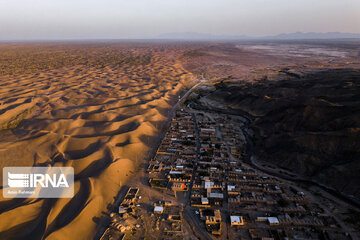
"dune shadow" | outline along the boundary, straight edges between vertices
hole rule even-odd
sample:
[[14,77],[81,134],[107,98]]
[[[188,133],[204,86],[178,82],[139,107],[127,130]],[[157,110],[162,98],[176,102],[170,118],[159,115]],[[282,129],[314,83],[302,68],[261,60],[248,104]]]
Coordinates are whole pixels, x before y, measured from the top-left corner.
[[130,123],[120,126],[119,128],[113,131],[99,133],[91,134],[87,134],[75,135],[72,137],[77,138],[84,138],[95,137],[108,136],[119,135],[128,132],[136,130],[140,125],[140,123],[136,122],[130,122]]
[[19,240],[28,239],[41,240],[46,229],[47,217],[50,211],[54,205],[56,203],[57,199],[44,199],[44,202],[41,208],[41,212],[40,213],[37,217],[30,221],[19,224],[11,228],[6,230],[7,231],[0,232],[0,239]]
[[94,161],[90,164],[82,171],[74,176],[75,181],[82,179],[91,177],[95,177],[97,176],[109,166],[113,161],[113,156],[110,149],[105,149],[105,156],[102,158],[98,160]]
[[83,158],[90,155],[99,150],[102,145],[102,143],[101,141],[97,141],[97,142],[90,144],[85,148],[80,150],[65,151],[64,154],[70,158],[70,159],[75,160]]
[[62,209],[55,219],[48,227],[44,235],[44,239],[45,238],[57,230],[65,226],[74,220],[87,205],[89,203],[88,200],[91,192],[90,183],[89,179],[81,179],[80,182],[80,188],[79,190],[75,195]]

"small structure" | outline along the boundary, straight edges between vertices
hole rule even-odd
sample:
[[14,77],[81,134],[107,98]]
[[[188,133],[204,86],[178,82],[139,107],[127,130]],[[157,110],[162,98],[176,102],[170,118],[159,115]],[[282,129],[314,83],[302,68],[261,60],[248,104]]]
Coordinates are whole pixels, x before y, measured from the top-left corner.
[[209,181],[205,181],[204,184],[205,189],[208,189],[214,186],[214,182]]
[[155,206],[154,209],[154,213],[161,214],[163,213],[164,209],[162,206]]
[[277,217],[268,217],[268,219],[267,219],[270,226],[274,226],[279,225],[279,221]]
[[137,195],[139,191],[139,189],[138,188],[134,188],[130,187],[123,201],[124,204],[128,204],[133,203],[136,199]]
[[120,206],[119,207],[118,213],[121,214],[122,214],[126,213],[126,209],[124,207]]
[[224,197],[222,193],[210,193],[212,192],[208,193],[208,197],[211,198],[218,198],[222,199]]
[[221,213],[219,209],[216,209],[214,212],[215,217],[216,221],[221,222]]
[[268,217],[257,217],[256,221],[261,222],[266,222],[268,219]]
[[242,216],[230,216],[231,226],[244,226],[245,224]]
[[208,198],[201,198],[201,202],[204,206],[205,205],[209,204],[209,202]]
[[172,190],[175,191],[186,191],[188,190],[186,184],[185,184],[181,182],[174,182],[172,186]]

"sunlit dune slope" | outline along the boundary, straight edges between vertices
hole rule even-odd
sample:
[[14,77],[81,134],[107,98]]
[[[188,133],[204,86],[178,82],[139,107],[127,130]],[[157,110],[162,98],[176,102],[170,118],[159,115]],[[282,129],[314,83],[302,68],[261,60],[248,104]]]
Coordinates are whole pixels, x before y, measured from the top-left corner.
[[[75,170],[75,196],[71,199],[4,199],[0,196],[0,239],[40,239],[44,236],[48,239],[91,239],[96,225],[96,220],[113,200],[119,190],[134,174],[139,163],[148,157],[148,152],[154,145],[169,116],[169,112],[175,103],[185,80],[191,77],[178,62],[177,57],[182,54],[183,49],[175,45],[166,46],[162,45],[119,45],[109,44],[102,47],[95,45],[53,45],[37,46],[0,47],[0,54],[9,60],[7,69],[1,62],[0,94],[0,166],[72,166]],[[20,56],[11,54],[11,49],[18,52]]]

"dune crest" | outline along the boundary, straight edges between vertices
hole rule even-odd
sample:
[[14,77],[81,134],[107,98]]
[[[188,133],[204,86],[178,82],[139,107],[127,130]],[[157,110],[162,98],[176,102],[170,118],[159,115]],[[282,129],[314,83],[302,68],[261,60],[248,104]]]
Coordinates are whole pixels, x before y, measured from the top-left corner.
[[[63,66],[59,68],[43,70],[35,74],[28,72],[0,76],[0,123],[2,127],[0,139],[0,166],[72,166],[75,170],[75,196],[71,199],[4,199],[0,195],[0,238],[24,239],[30,236],[36,239],[81,239],[91,239],[96,226],[95,217],[99,217],[120,189],[132,176],[141,162],[148,157],[147,153],[154,145],[154,138],[158,138],[162,129],[168,118],[170,111],[183,87],[183,79],[191,77],[176,59],[183,52],[175,46],[155,45],[145,49],[140,46],[107,46],[131,58],[118,64],[112,64],[101,67],[96,65],[88,66],[81,62],[77,65]],[[75,54],[80,47],[83,52],[82,46],[62,46]],[[94,55],[99,56],[109,51],[104,47],[95,50]],[[52,54],[51,48],[44,47],[43,51]],[[152,56],[144,61],[141,56]]]

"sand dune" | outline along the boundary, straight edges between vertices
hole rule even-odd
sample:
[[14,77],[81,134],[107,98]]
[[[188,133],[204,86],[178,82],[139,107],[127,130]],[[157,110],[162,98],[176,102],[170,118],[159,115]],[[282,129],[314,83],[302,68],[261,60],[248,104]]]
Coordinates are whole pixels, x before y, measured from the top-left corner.
[[[145,49],[137,46],[114,48],[126,55],[129,51],[135,56],[146,54],[151,55],[151,61],[143,64],[115,64],[104,67],[77,65],[43,70],[37,73],[19,73],[0,76],[0,124],[2,128],[0,138],[0,166],[72,166],[75,170],[75,196],[71,199],[4,199],[0,196],[0,239],[24,239],[28,237],[39,239],[91,239],[96,225],[93,217],[99,217],[120,189],[131,177],[140,162],[147,158],[147,153],[154,145],[154,139],[159,136],[161,127],[165,124],[170,110],[176,101],[184,79],[191,77],[175,59],[183,52],[175,46],[154,46]],[[97,49],[96,56],[104,54],[105,50]],[[76,45],[72,51],[77,52],[80,47]]]

